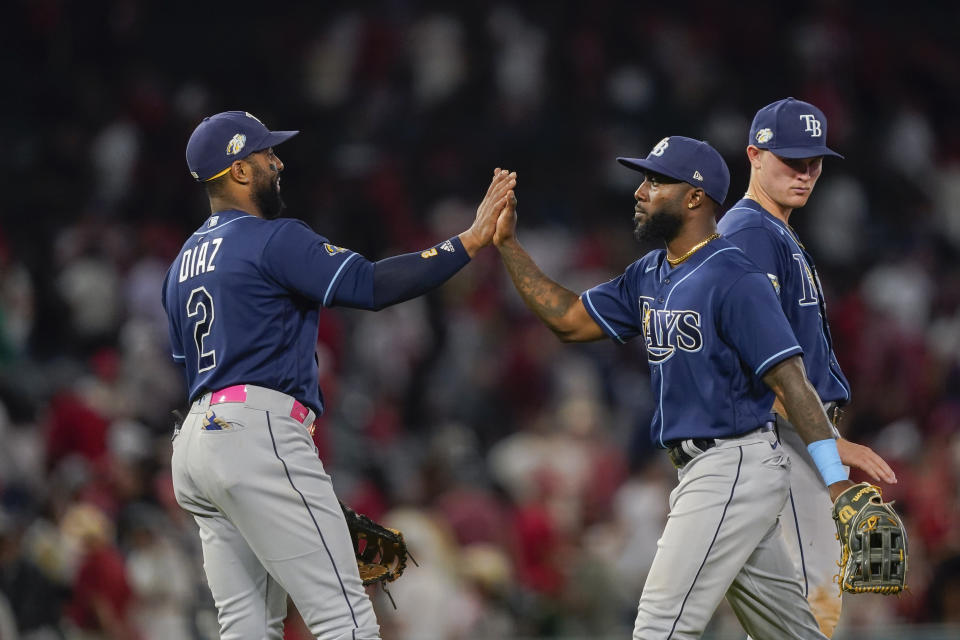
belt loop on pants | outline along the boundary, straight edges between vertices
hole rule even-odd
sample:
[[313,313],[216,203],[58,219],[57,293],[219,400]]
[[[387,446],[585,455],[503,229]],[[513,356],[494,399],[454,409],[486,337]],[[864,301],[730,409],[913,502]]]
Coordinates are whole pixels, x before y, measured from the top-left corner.
[[[226,403],[246,403],[248,394],[248,385],[234,385],[211,393],[210,401],[210,405]],[[313,423],[307,424],[307,419],[312,411],[293,397],[293,404],[289,416],[306,427],[312,436],[315,429]],[[277,391],[268,390],[279,395],[287,395]]]
[[843,410],[837,402],[832,401],[824,404],[824,409],[830,421],[835,438],[840,438],[839,425],[843,414]]
[[761,433],[775,430],[775,421],[769,421],[753,431],[725,438],[693,438],[668,442],[667,452],[671,461],[677,469],[681,469],[696,457],[725,440],[742,437],[754,433]]

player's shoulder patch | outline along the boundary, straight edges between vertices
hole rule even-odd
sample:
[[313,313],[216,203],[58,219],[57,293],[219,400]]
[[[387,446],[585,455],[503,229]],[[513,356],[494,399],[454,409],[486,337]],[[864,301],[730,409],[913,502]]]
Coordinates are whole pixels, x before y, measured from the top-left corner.
[[779,296],[781,291],[781,286],[778,277],[774,274],[768,273],[766,274],[774,288],[777,295]]
[[340,247],[334,245],[330,243],[324,243],[323,246],[326,251],[330,256],[334,256],[340,253],[344,253],[348,249]]

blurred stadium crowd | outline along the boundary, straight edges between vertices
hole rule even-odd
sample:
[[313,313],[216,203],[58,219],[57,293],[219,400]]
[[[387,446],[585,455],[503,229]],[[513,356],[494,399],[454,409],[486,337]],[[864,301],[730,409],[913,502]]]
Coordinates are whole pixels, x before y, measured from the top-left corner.
[[[185,403],[182,378],[169,357],[159,283],[183,240],[208,215],[203,191],[188,176],[182,154],[188,134],[204,115],[227,109],[248,109],[274,128],[303,130],[280,150],[288,210],[325,236],[372,259],[422,248],[465,229],[496,165],[519,172],[520,238],[549,275],[577,291],[614,276],[645,250],[631,238],[635,174],[616,165],[616,155],[641,155],[670,133],[706,138],[725,155],[733,175],[728,207],[747,183],[746,134],[755,109],[789,94],[818,104],[830,118],[830,142],[847,160],[829,160],[810,205],[791,219],[818,259],[839,359],[855,389],[842,428],[850,438],[872,446],[892,463],[901,482],[883,489],[906,520],[911,537],[910,591],[901,598],[846,597],[840,634],[898,624],[960,623],[960,340],[960,52],[953,31],[960,9],[946,2],[905,19],[897,3],[755,3],[694,2],[651,8],[644,3],[460,2],[311,3],[307,6],[217,5],[111,1],[17,0],[4,12],[3,170],[5,184],[0,227],[0,638],[213,638],[217,631],[193,521],[174,503],[169,472],[171,410]],[[638,344],[563,346],[524,310],[492,248],[428,297],[376,313],[335,310],[323,313],[317,346],[328,409],[315,438],[343,501],[404,531],[419,562],[392,590],[398,609],[374,592],[386,638],[456,639],[626,636],[666,512],[674,471],[646,436],[651,404],[645,356]],[[736,623],[726,611],[715,620],[718,634]],[[293,615],[287,637],[306,638]]]

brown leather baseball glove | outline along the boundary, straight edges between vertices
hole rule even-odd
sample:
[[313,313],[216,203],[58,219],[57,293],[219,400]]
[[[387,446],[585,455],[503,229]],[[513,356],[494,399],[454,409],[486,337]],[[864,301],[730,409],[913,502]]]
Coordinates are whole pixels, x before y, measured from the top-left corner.
[[380,583],[386,592],[385,583],[394,581],[404,573],[408,557],[415,565],[415,560],[410,553],[400,531],[382,526],[363,514],[359,514],[341,502],[341,506],[347,523],[357,560],[359,572],[364,585]]
[[867,483],[860,483],[848,489],[838,497],[833,506],[833,514],[842,548],[839,572],[836,578],[842,590],[852,593],[900,594],[906,587],[905,579],[908,559],[907,538],[903,523],[892,507],[892,503],[883,502],[879,488]]

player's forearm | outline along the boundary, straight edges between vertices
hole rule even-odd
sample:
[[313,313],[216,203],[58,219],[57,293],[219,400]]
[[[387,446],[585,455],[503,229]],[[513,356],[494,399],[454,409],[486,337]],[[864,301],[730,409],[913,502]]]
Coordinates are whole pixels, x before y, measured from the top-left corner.
[[833,437],[833,431],[819,398],[806,377],[801,357],[795,356],[776,365],[764,376],[764,380],[776,394],[776,399],[790,421],[806,444]]
[[564,321],[569,312],[579,299],[578,295],[555,282],[545,275],[519,243],[514,239],[498,246],[502,260],[518,292],[526,305],[542,322],[562,339],[567,339],[573,334],[573,327],[568,327]]
[[378,310],[419,296],[443,284],[471,260],[458,238],[454,237],[427,250],[398,255],[372,263],[359,256],[349,264],[347,274],[340,281],[348,284],[340,284],[332,296],[330,306],[339,306],[371,310]]
[[765,374],[763,378],[775,393],[812,457],[828,489],[832,500],[852,484],[841,462],[831,426],[818,396],[806,377],[801,356],[794,356],[778,364]]

